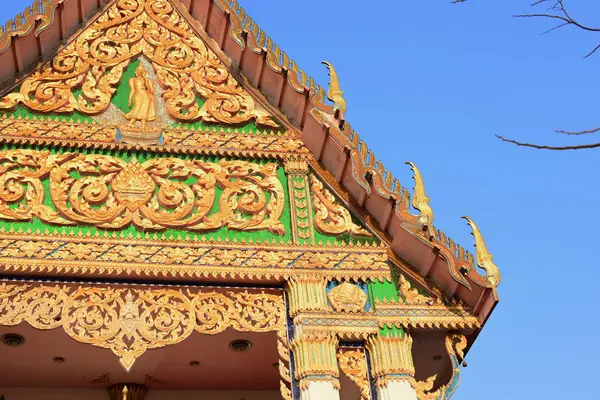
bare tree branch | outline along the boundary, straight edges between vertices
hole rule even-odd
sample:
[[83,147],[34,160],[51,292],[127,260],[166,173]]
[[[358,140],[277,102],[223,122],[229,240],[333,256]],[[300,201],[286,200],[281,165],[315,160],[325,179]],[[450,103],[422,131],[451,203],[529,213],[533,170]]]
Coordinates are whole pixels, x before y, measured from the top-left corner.
[[[557,25],[541,33],[543,35],[550,33],[563,27],[571,25],[587,32],[600,32],[600,27],[594,27],[582,24],[571,16],[564,4],[565,0],[535,0],[530,6],[535,7],[544,4],[552,4],[547,8],[545,13],[517,14],[512,16],[516,18],[543,18],[557,21]],[[496,137],[502,141],[514,144],[519,146],[550,150],[574,150],[594,148],[600,147],[600,142],[596,143],[566,146],[552,146],[521,142],[496,135]],[[581,135],[595,133],[600,131],[600,127],[592,130],[573,131],[555,130],[556,133],[568,135]],[[599,44],[583,57],[588,58],[600,51],[600,44]],[[453,4],[466,2],[468,0],[450,0]]]
[[575,132],[571,131],[557,130],[555,132],[563,134],[572,135],[580,135],[592,133],[596,133],[596,132],[600,131],[600,127],[592,130],[574,131]]
[[497,138],[505,142],[514,144],[518,146],[529,147],[537,149],[554,150],[576,150],[585,149],[596,148],[600,147],[600,142],[596,143],[579,145],[565,146],[555,146],[539,145],[537,144],[520,142],[515,140],[505,138],[499,135],[496,135]]
[[[571,16],[564,5],[564,0],[552,0],[555,3],[547,9],[548,13],[519,14],[512,16],[516,18],[545,18],[559,21],[559,24],[547,30],[540,35],[543,35],[549,33],[565,26],[571,25],[583,30],[590,32],[600,32],[600,27],[593,27],[582,24]],[[600,50],[600,44],[584,56],[584,58],[588,58]],[[531,6],[537,6],[545,3],[549,3],[551,0],[539,0],[534,2]]]

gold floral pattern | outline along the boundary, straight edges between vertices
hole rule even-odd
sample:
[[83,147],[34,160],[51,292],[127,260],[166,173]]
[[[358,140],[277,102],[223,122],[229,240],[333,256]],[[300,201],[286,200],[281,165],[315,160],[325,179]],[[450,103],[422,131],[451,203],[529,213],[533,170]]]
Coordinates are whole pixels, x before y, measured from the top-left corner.
[[[68,112],[77,111],[87,114],[97,114],[107,109],[126,68],[132,60],[142,54],[152,61],[160,84],[165,88],[164,97],[168,113],[174,118],[186,121],[199,120],[232,124],[240,124],[255,120],[257,124],[276,128],[280,127],[270,115],[256,106],[252,97],[236,80],[217,56],[192,29],[167,0],[118,0],[51,61],[42,65],[24,81],[18,92],[10,94],[0,101],[0,108],[11,108],[19,103],[36,112]],[[81,96],[74,93],[75,89],[81,89]],[[199,95],[204,101],[201,106],[197,99]]]
[[[35,216],[44,222],[63,225],[87,224],[110,229],[121,229],[132,224],[142,230],[186,229],[192,231],[204,231],[225,226],[237,230],[267,230],[282,235],[285,230],[281,220],[285,201],[283,187],[277,176],[277,164],[259,164],[243,161],[222,160],[217,163],[173,158],[155,158],[142,163],[133,158],[129,161],[106,155],[72,153],[52,154],[48,151],[28,150],[0,150],[0,218],[25,222]],[[46,203],[46,190],[42,182],[49,178],[49,195],[55,210]],[[210,214],[216,201],[217,187],[222,190],[218,203],[219,211]]]
[[194,331],[206,334],[217,334],[228,328],[244,331],[260,332],[281,331],[285,325],[285,309],[282,295],[251,293],[246,291],[206,292],[188,290],[186,294],[180,290],[148,288],[144,289],[130,288],[53,286],[1,283],[0,288],[0,325],[13,326],[26,322],[38,329],[51,329],[62,327],[69,336],[80,342],[112,350],[126,370],[130,370],[136,360],[148,349],[163,347],[181,342]]

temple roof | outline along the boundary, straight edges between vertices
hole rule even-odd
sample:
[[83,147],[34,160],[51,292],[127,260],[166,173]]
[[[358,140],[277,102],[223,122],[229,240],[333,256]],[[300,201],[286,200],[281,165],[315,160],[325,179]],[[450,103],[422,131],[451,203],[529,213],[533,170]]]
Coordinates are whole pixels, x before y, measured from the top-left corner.
[[[330,185],[354,211],[365,216],[368,224],[378,237],[389,245],[392,261],[410,270],[424,282],[429,282],[438,287],[449,297],[460,299],[472,307],[480,322],[485,322],[498,301],[496,288],[501,278],[477,226],[469,218],[478,252],[475,257],[433,226],[433,216],[420,174],[415,166],[411,164],[415,173],[415,191],[413,197],[373,154],[344,118],[343,108],[326,103],[326,90],[310,77],[245,13],[236,0],[169,0],[200,36],[205,37],[217,55],[228,60],[231,72],[243,82],[266,110],[277,116],[287,128],[300,132],[300,138],[314,157],[311,166],[322,171]],[[67,44],[71,35],[92,22],[101,10],[121,0],[37,0],[0,29],[0,94],[5,95],[42,62],[48,60]],[[411,207],[421,211],[417,216],[411,212]],[[488,273],[483,275],[479,272],[478,265]]]

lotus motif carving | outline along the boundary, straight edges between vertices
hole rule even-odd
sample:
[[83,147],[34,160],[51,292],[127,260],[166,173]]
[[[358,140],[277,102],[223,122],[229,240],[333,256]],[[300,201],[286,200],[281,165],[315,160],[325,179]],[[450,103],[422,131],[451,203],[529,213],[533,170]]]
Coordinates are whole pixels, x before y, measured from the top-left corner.
[[144,170],[136,158],[133,158],[116,177],[112,185],[112,188],[115,194],[115,198],[121,203],[125,205],[129,211],[134,211],[147,203],[151,198],[156,186],[149,174]]

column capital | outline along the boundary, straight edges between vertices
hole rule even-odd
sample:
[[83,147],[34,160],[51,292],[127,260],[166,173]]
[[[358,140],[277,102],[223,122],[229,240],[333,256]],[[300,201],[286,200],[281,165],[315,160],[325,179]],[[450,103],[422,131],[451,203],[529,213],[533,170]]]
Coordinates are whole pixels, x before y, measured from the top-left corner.
[[305,312],[323,312],[329,309],[327,301],[326,290],[327,281],[325,277],[321,277],[312,275],[293,276],[288,282],[287,290],[289,294],[290,304],[290,313],[291,317],[295,317],[298,313]]
[[372,369],[372,376],[376,381],[377,386],[384,386],[393,381],[411,380],[415,373],[415,368],[413,363],[412,350],[413,339],[409,334],[403,332],[402,334],[386,336],[379,335],[370,337],[367,341],[366,347],[369,351]]
[[308,385],[313,382],[328,382],[332,384],[334,388],[339,389],[339,371],[336,353],[338,345],[338,341],[337,336],[323,332],[306,332],[294,338],[291,343],[291,348],[294,355],[294,373],[301,390],[307,389]]

